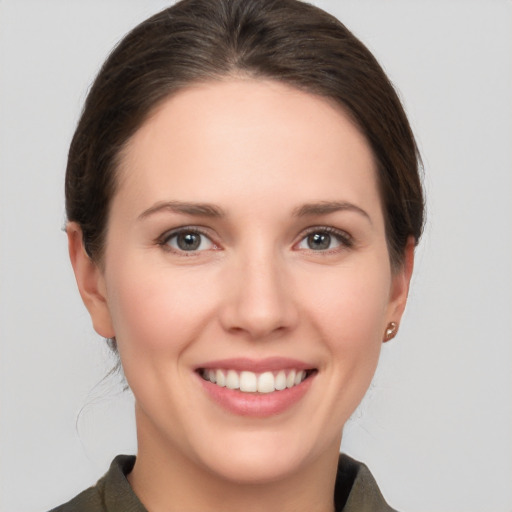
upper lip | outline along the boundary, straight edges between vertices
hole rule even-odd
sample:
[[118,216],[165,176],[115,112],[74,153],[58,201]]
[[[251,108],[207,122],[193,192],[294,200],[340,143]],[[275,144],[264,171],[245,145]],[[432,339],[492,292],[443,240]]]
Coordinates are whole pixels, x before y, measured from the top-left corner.
[[306,370],[314,369],[314,365],[292,358],[278,357],[271,357],[257,360],[249,358],[233,358],[209,361],[197,366],[196,370],[203,369],[232,369],[238,371],[250,371],[256,373],[261,373],[267,371],[275,371],[287,369]]

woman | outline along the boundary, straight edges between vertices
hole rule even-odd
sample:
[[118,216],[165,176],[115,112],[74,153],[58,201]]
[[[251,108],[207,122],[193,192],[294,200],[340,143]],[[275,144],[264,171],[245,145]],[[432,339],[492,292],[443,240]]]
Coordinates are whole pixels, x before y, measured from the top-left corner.
[[343,426],[364,395],[376,368],[381,344],[395,337],[406,302],[414,255],[424,219],[416,145],[402,107],[385,74],[368,50],[338,21],[315,7],[293,0],[185,0],[141,23],[118,45],[101,70],[89,94],[69,152],[66,185],[67,230],[70,255],[79,290],[97,331],[117,352],[136,401],[138,457],[118,457],[103,480],[57,510],[294,510],[337,511],[390,510],[366,466],[338,453]]

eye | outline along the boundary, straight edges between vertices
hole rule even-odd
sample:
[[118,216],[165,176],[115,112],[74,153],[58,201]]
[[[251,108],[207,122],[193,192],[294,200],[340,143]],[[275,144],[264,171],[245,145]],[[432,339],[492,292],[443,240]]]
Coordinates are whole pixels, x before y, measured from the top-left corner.
[[303,249],[313,251],[327,251],[340,248],[341,247],[352,247],[352,239],[348,234],[333,228],[329,228],[314,228],[301,240],[297,246],[298,249]]
[[186,228],[186,229],[176,230],[165,235],[160,243],[162,245],[176,252],[197,252],[212,249],[216,247],[210,238],[203,233],[195,229]]

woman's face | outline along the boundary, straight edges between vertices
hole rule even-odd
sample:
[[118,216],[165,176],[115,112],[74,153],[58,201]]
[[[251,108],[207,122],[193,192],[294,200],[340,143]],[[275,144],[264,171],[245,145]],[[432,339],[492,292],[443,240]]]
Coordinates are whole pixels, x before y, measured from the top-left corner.
[[86,300],[99,334],[116,337],[126,377],[136,399],[140,448],[172,454],[224,478],[239,481],[264,481],[285,475],[338,451],[342,427],[365,393],[373,376],[387,322],[399,320],[404,308],[410,271],[391,272],[374,162],[367,142],[342,111],[326,100],[271,81],[241,79],[196,85],[180,92],[166,101],[134,135],[122,157],[118,190],[112,202],[103,265],[97,271],[94,297]]

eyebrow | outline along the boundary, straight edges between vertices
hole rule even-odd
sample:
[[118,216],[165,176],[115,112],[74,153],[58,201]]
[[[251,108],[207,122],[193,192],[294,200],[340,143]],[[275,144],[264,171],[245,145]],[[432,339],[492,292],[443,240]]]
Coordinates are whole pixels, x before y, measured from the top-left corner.
[[207,203],[196,203],[177,201],[162,201],[155,204],[143,212],[138,216],[138,220],[144,219],[153,214],[164,211],[168,211],[174,213],[214,218],[224,217],[225,215],[222,209],[217,206]]
[[296,208],[293,212],[295,216],[300,217],[319,215],[325,215],[341,211],[350,211],[363,215],[371,224],[372,222],[368,213],[358,206],[352,203],[341,201],[322,201],[317,203],[308,203]]
[[[225,212],[218,206],[208,203],[197,203],[178,201],[164,201],[158,202],[140,214],[137,219],[142,220],[153,214],[164,211],[169,211],[174,213],[214,218],[218,218],[225,217]],[[293,210],[293,215],[297,217],[302,217],[318,215],[325,215],[341,211],[352,211],[362,215],[371,223],[371,219],[366,211],[352,203],[341,201],[322,201],[315,203],[308,203],[298,207]]]

